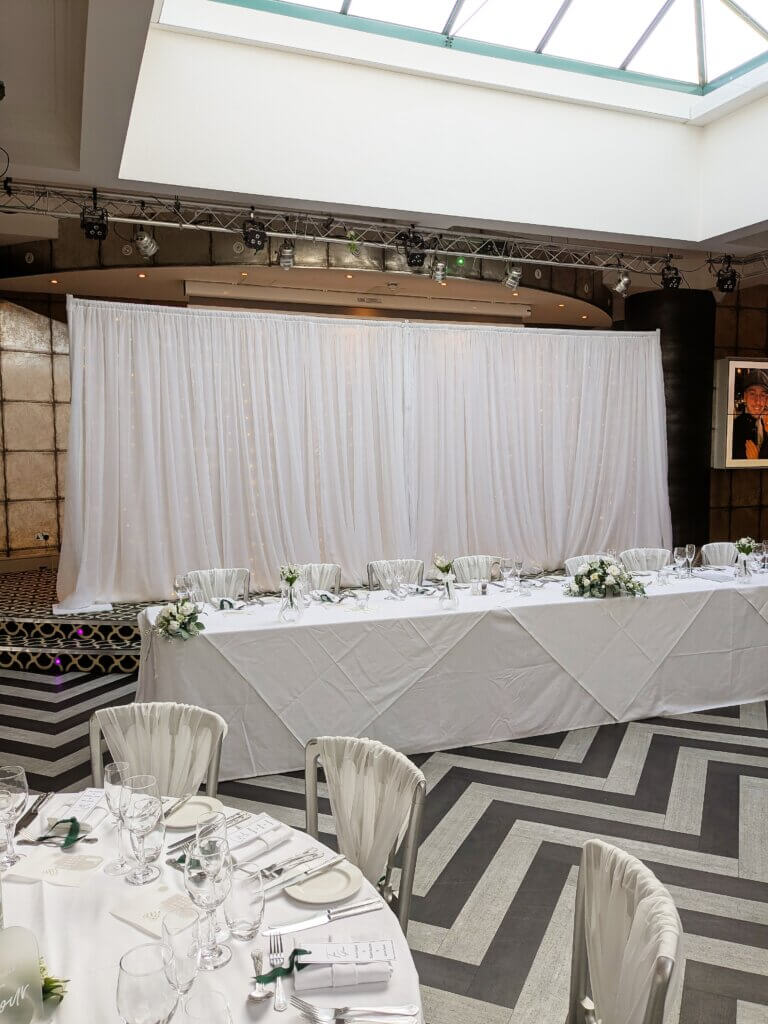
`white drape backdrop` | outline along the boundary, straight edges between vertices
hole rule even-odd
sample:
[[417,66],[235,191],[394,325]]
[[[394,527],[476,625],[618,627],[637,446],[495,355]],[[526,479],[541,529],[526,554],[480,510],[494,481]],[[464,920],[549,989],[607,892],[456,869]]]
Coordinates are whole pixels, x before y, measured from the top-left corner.
[[69,299],[72,394],[68,481],[58,587],[64,606],[73,610],[104,600],[140,600],[169,595],[174,575],[192,568],[247,565],[257,588],[275,588],[281,561],[340,562],[345,581],[362,580],[368,559],[411,555],[430,561],[435,549],[449,554],[514,552],[551,569],[573,554],[635,546],[669,546],[671,540],[661,359],[658,335],[422,324],[170,308]]

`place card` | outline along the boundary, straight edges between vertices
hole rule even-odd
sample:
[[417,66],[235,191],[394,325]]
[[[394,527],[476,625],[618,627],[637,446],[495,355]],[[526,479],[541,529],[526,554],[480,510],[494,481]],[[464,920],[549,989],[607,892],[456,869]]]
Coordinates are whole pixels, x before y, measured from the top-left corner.
[[14,879],[32,881],[43,881],[52,884],[70,887],[79,887],[86,881],[89,874],[97,871],[103,862],[103,858],[97,855],[65,851],[48,847],[39,847],[21,859],[4,873],[3,881]]
[[331,942],[319,943],[302,941],[302,948],[311,945],[311,949],[299,957],[299,961],[304,964],[324,964],[347,963],[361,964],[373,962],[393,962],[396,958],[393,940],[371,940],[366,941]]
[[189,910],[190,901],[186,893],[172,893],[157,890],[135,895],[110,911],[113,916],[122,921],[155,938],[162,938],[162,918],[171,910]]
[[42,990],[38,947],[34,935],[27,929],[17,926],[11,926],[0,930],[0,1024],[29,1024],[43,1019]]

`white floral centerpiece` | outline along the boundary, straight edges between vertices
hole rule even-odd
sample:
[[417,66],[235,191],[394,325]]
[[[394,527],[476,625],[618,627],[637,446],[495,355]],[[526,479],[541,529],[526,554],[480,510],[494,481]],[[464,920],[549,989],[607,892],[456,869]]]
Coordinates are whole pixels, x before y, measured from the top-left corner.
[[280,565],[280,574],[282,595],[280,607],[278,611],[278,620],[286,622],[295,622],[301,618],[304,608],[301,590],[301,567],[292,563]]
[[166,604],[158,614],[155,621],[155,628],[162,635],[169,639],[180,638],[184,640],[195,637],[206,628],[199,620],[199,612],[197,606],[187,598]]
[[453,560],[441,554],[434,554],[433,563],[437,571],[443,576],[453,573]]
[[566,586],[565,593],[571,596],[600,598],[620,596],[632,596],[645,595],[645,586],[624,568],[612,560],[604,558],[598,558],[582,564],[574,576],[573,581]]
[[735,545],[738,553],[748,556],[754,553],[757,546],[756,541],[750,537],[742,537],[736,541]]
[[454,588],[455,576],[453,572],[453,560],[441,554],[434,554],[433,563],[440,576],[442,583],[442,587],[439,597],[439,601],[440,607],[446,610],[454,609],[458,607],[458,599]]

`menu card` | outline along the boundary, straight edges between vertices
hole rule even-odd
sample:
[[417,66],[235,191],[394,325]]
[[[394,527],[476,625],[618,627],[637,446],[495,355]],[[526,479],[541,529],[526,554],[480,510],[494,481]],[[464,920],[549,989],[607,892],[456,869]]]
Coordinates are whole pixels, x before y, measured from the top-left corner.
[[328,942],[324,943],[302,942],[302,948],[311,944],[311,949],[299,957],[299,962],[307,964],[319,964],[352,963],[359,964],[384,961],[393,962],[396,958],[393,940],[370,940],[368,941]]

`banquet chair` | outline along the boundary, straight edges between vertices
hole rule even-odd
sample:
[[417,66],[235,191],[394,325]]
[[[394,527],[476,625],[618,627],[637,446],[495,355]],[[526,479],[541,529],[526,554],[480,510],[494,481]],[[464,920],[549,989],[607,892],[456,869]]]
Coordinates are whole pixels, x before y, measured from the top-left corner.
[[100,709],[92,714],[90,721],[90,750],[93,784],[97,789],[103,787],[103,767],[101,747],[102,731],[113,760],[128,762],[130,775],[149,774],[156,777],[161,795],[178,797],[197,792],[205,777],[207,795],[215,797],[217,792],[223,739],[227,732],[227,725],[223,718],[214,712],[194,706],[172,702],[138,702],[127,705]]
[[415,559],[392,559],[390,560],[380,560],[372,561],[367,564],[367,572],[369,589],[386,588],[386,581],[394,572],[402,572],[403,582],[421,585],[423,581],[424,571],[424,561]]
[[453,558],[453,570],[457,583],[468,583],[473,579],[492,580],[494,568],[498,571],[500,564],[500,558],[489,555],[470,555]]
[[341,586],[341,566],[333,563],[308,563],[300,566],[300,580],[304,587],[305,591],[326,590],[338,594]]
[[604,552],[599,552],[595,553],[569,557],[565,561],[565,566],[566,574],[570,576],[574,576],[582,564],[589,561],[600,558],[609,558],[614,557]]
[[682,958],[682,926],[676,908],[668,891],[642,862],[614,846],[592,838],[583,847],[577,884],[567,1024],[662,1024],[671,978],[677,986],[682,980],[682,966],[675,972],[675,963]]
[[735,543],[730,542],[713,542],[701,546],[701,559],[703,564],[719,566],[728,566],[736,563],[738,554]]
[[319,760],[324,770],[336,831],[339,849],[390,902],[394,897],[390,882],[396,854],[401,843],[404,848],[399,890],[397,895],[398,917],[403,933],[407,930],[426,787],[424,775],[406,756],[375,740],[350,737],[321,737],[309,741],[306,747],[306,825],[308,834],[318,839],[318,791],[317,768]]
[[670,554],[667,549],[657,548],[633,548],[621,552],[620,560],[629,572],[659,571],[670,563]]
[[202,600],[214,604],[223,598],[248,600],[250,590],[250,573],[248,569],[242,568],[216,568],[192,570],[186,573],[186,583],[192,592],[197,591],[202,595]]

